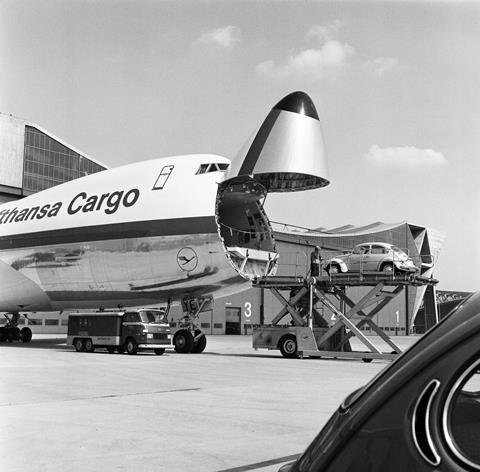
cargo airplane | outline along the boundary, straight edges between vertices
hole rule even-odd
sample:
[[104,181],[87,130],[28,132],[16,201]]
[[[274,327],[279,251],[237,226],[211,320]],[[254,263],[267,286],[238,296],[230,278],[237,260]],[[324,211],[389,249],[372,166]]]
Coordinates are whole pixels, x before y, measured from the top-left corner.
[[[203,154],[159,158],[107,170],[68,182],[0,206],[0,311],[9,313],[9,324],[0,329],[0,341],[14,339],[31,340],[31,330],[26,327],[20,331],[17,324],[21,312],[147,305],[186,300],[203,300],[244,290],[255,276],[274,275],[278,262],[273,230],[261,202],[269,192],[291,192],[319,188],[328,184],[324,145],[318,114],[310,97],[302,92],[293,92],[275,105],[259,128],[233,161],[217,155]],[[202,333],[193,325],[189,325],[196,340]]]

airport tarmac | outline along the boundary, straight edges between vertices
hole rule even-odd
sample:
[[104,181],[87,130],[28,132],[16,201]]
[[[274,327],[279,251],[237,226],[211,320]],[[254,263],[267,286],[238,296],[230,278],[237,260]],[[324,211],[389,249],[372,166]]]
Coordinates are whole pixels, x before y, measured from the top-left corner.
[[[209,336],[206,351],[202,354],[179,354],[168,350],[162,357],[144,352],[134,356],[107,353],[102,350],[92,353],[78,353],[65,345],[65,338],[57,335],[35,335],[31,344],[0,344],[0,469],[11,471],[143,471],[206,471],[213,472],[274,471],[303,451],[346,395],[367,382],[391,362],[375,360],[368,364],[360,360],[284,359],[278,351],[252,350],[250,336]],[[395,341],[403,350],[419,337],[395,337]],[[380,347],[385,347],[375,338],[371,338]],[[361,346],[353,341],[354,350]]]

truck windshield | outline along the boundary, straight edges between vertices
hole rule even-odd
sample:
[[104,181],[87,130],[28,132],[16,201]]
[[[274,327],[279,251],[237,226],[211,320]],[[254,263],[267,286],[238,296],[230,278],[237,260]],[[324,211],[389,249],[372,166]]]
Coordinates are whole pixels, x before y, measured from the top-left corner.
[[140,315],[141,322],[146,323],[167,323],[167,319],[165,314],[161,312],[157,311],[142,311],[138,314]]

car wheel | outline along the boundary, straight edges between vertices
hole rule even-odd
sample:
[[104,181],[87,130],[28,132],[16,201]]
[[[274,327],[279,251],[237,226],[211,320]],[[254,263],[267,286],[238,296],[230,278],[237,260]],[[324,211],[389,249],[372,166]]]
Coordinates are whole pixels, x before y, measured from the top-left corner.
[[133,355],[137,354],[138,350],[138,347],[136,342],[133,338],[129,338],[126,343],[126,350],[128,354]]
[[330,275],[336,274],[340,273],[340,268],[337,264],[333,264],[329,266],[327,273]]
[[194,338],[191,332],[185,329],[181,329],[175,333],[173,340],[174,348],[177,353],[191,353],[194,343]]
[[393,274],[394,272],[394,268],[392,263],[384,263],[381,268],[381,272],[389,274]]
[[298,356],[297,351],[297,344],[296,337],[290,334],[282,337],[279,342],[279,348],[283,357],[288,358],[294,358]]

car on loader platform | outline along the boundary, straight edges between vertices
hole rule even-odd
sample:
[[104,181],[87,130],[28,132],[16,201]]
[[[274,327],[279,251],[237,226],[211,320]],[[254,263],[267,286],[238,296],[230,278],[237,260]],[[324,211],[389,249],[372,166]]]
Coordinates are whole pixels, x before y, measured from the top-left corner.
[[136,354],[140,350],[152,350],[158,355],[164,354],[166,348],[171,347],[171,333],[169,324],[164,311],[157,309],[148,308],[135,310],[108,312],[104,311],[92,313],[73,313],[69,315],[67,337],[67,345],[73,345],[77,352],[87,351],[92,352],[97,348],[104,348],[111,353],[117,352],[121,353]]
[[480,470],[480,292],[465,300],[364,387],[352,393],[346,398],[302,455],[295,462],[282,466],[280,472],[343,472],[347,471],[364,472],[376,470],[394,472],[414,471],[459,472]]
[[391,244],[380,242],[369,242],[356,245],[351,252],[350,252],[327,259],[323,265],[325,271],[330,275],[339,273],[352,272],[362,273],[369,272],[377,272],[392,273],[399,272],[414,273],[419,272],[419,268],[415,264],[411,258],[401,249]]

